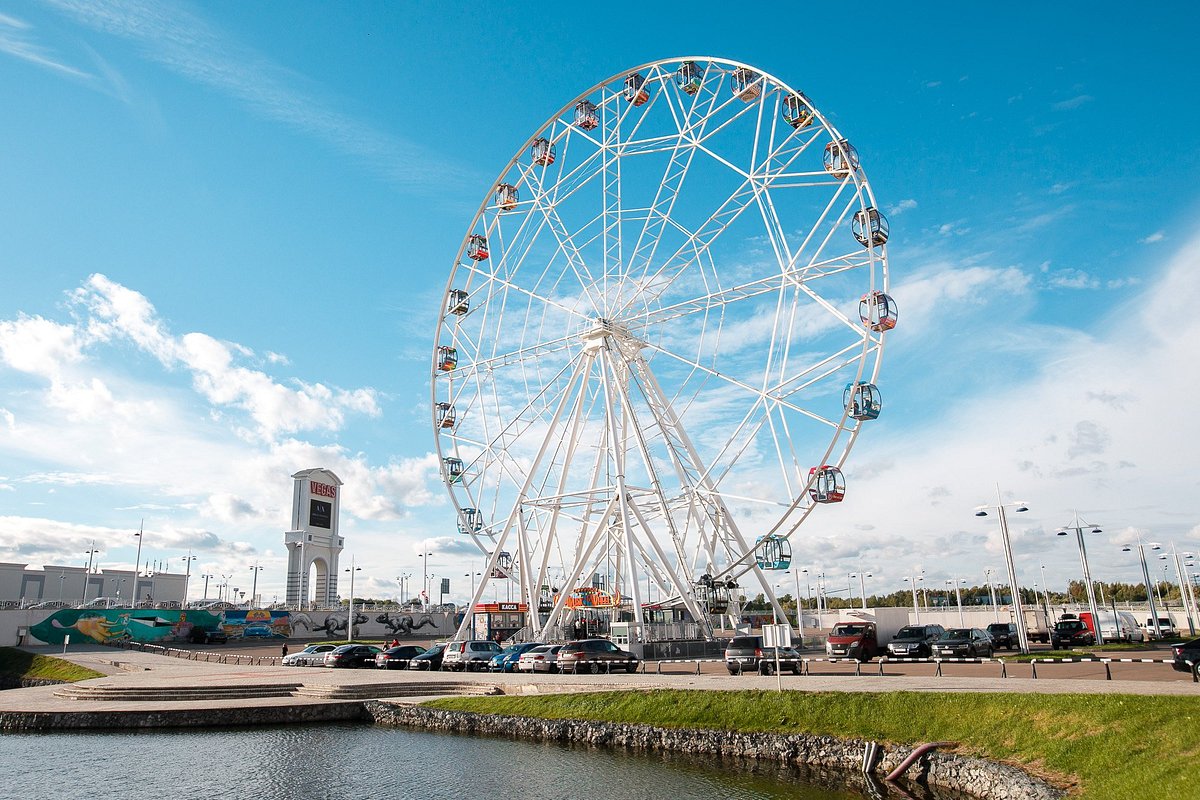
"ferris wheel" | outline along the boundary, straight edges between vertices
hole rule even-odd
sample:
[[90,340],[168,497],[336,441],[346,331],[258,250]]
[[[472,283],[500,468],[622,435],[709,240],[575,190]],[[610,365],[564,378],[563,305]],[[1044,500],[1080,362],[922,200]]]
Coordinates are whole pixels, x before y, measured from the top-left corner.
[[[456,510],[458,531],[491,557],[487,574],[516,581],[534,637],[545,636],[581,608],[675,608],[710,636],[714,618],[736,603],[739,592],[764,593],[777,608],[769,570],[786,569],[804,520],[847,495],[842,468],[861,426],[881,412],[877,380],[886,332],[896,325],[896,305],[888,294],[887,228],[854,149],[804,94],[749,65],[697,56],[646,64],[597,84],[561,108],[520,147],[486,194],[466,232],[447,284],[433,351],[432,415],[442,473]],[[645,641],[644,614],[632,613],[636,641]]]

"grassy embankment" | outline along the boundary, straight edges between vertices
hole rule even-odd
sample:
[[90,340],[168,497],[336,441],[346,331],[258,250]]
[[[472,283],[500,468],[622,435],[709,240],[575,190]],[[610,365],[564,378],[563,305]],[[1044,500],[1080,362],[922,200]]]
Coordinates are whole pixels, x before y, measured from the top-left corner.
[[0,674],[11,676],[19,680],[25,678],[74,682],[103,676],[103,674],[62,659],[34,654],[16,648],[0,647]]
[[952,694],[901,692],[875,693],[829,693],[740,691],[718,692],[657,690],[522,697],[478,697],[450,698],[429,703],[438,708],[546,718],[571,718],[683,728],[720,729],[743,732],[820,734],[906,744],[940,741],[959,742],[959,752],[1019,765],[1091,800],[1192,796],[1200,782],[1200,697],[1112,695]]

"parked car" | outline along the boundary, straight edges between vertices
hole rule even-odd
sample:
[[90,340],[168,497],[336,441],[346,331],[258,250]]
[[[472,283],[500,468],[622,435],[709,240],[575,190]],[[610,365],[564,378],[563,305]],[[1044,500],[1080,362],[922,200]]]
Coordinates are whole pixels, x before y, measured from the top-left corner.
[[474,671],[486,669],[491,658],[502,651],[499,644],[490,640],[469,640],[451,642],[447,644],[440,669],[451,671]]
[[975,657],[990,658],[994,650],[992,639],[984,630],[976,628],[952,628],[946,630],[933,646],[934,656],[942,658],[970,658]]
[[1070,648],[1080,646],[1089,646],[1095,644],[1095,636],[1083,621],[1079,619],[1063,619],[1056,623],[1051,633],[1051,644],[1054,649]]
[[1019,646],[1019,636],[1015,623],[995,623],[987,625],[986,632],[992,637],[994,648],[997,649],[1003,647],[1008,650],[1012,650]]
[[414,645],[403,645],[389,648],[375,656],[375,667],[383,669],[407,669],[410,661],[414,657],[426,652],[425,648]]
[[[1177,637],[1178,633],[1169,617],[1158,617],[1158,638],[1164,639]],[[1146,619],[1145,629],[1149,632],[1152,637],[1155,635],[1154,617]]]
[[827,655],[834,657],[845,657],[854,658],[866,662],[878,654],[879,649],[875,622],[842,622],[835,625],[827,639],[826,646]]
[[926,658],[932,656],[932,647],[944,631],[943,625],[935,624],[911,625],[901,628],[887,645],[887,652],[889,656],[900,658]]
[[724,651],[725,667],[731,675],[747,672],[757,672],[761,674],[773,674],[776,666],[776,652],[778,649],[778,661],[780,670],[787,670],[799,676],[802,666],[800,653],[791,647],[779,647],[764,646],[762,636],[735,636]]
[[558,671],[557,657],[563,646],[546,644],[534,647],[519,656],[516,669],[520,672],[542,672],[553,673]]
[[[1185,672],[1193,672],[1200,663],[1200,637],[1172,646],[1173,660],[1173,669]],[[1194,666],[1188,666],[1189,661]]]
[[539,642],[525,642],[507,646],[499,653],[492,656],[488,663],[488,671],[509,673],[516,671],[518,660],[522,654],[545,643]]
[[406,669],[413,670],[438,670],[441,666],[444,652],[446,647],[446,643],[439,643],[434,645],[423,653],[411,658]]
[[563,644],[540,644],[523,652],[517,659],[517,672],[558,672],[558,652],[563,649]]
[[325,654],[323,666],[337,668],[352,668],[373,667],[375,663],[375,657],[382,651],[379,647],[371,645],[351,644],[344,644]]
[[338,645],[328,644],[312,644],[295,653],[291,653],[283,658],[281,662],[283,666],[323,666],[325,654],[335,649]]
[[564,645],[557,655],[559,671],[577,673],[582,671],[594,674],[619,670],[631,673],[637,670],[640,662],[636,656],[618,647],[607,639],[585,639],[571,641]]
[[196,628],[191,629],[190,638],[193,644],[203,644],[228,643],[228,636],[223,627],[219,627],[211,630]]

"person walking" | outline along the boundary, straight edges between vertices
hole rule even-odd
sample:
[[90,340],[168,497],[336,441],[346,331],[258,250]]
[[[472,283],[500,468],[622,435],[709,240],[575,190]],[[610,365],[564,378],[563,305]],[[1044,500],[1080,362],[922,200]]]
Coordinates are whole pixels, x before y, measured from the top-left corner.
[[281,649],[282,653],[282,657],[286,657],[288,654],[288,646],[287,642],[284,642]]

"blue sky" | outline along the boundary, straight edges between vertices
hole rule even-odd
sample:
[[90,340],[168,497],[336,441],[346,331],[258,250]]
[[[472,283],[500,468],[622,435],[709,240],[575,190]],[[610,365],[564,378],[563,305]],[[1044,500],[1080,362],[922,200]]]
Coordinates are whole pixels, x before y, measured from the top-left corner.
[[465,571],[483,567],[454,529],[428,423],[429,355],[447,277],[469,222],[498,174],[527,137],[580,92],[639,63],[693,54],[748,62],[802,90],[855,146],[890,225],[891,282],[902,318],[883,359],[884,415],[864,431],[847,463],[848,500],[812,519],[796,541],[797,563],[832,576],[869,569],[868,591],[896,589],[913,569],[925,569],[930,587],[960,575],[975,585],[1002,562],[995,528],[972,511],[1002,493],[1032,508],[1013,522],[1021,578],[1061,586],[1079,571],[1075,546],[1052,533],[1078,510],[1106,530],[1088,543],[1096,578],[1138,581],[1135,564],[1119,547],[1134,535],[1199,550],[1196,390],[1199,140],[1190,41],[1178,20],[1114,4],[1029,5],[1004,12],[955,4],[869,8],[852,19],[824,7],[696,5],[605,4],[603,12],[511,6],[281,3],[0,2],[0,277],[0,561],[81,564],[94,537],[108,566],[133,565],[133,532],[144,517],[150,559],[178,559],[192,548],[201,572],[244,574],[259,560],[264,595],[281,593],[292,471],[326,465],[346,480],[342,528],[374,594],[395,594],[395,576],[420,571],[421,542],[431,541],[430,570],[465,590]]

